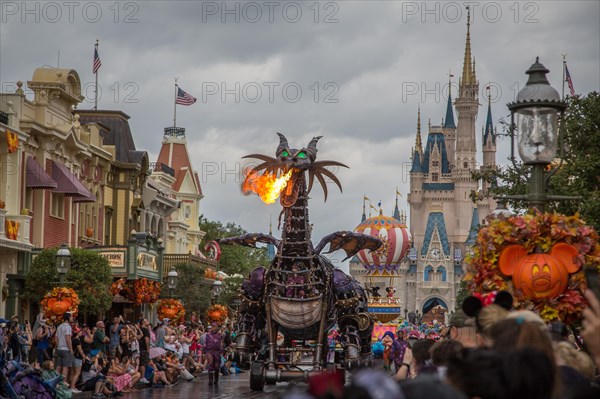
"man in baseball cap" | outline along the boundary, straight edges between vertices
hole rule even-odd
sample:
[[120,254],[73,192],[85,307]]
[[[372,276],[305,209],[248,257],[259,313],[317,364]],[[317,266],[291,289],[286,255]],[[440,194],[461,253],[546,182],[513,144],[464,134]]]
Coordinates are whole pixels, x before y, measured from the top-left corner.
[[467,316],[462,309],[459,309],[454,312],[450,318],[449,329],[448,335],[450,339],[456,340],[462,343],[465,348],[475,348],[479,346],[478,335],[476,329],[475,319]]

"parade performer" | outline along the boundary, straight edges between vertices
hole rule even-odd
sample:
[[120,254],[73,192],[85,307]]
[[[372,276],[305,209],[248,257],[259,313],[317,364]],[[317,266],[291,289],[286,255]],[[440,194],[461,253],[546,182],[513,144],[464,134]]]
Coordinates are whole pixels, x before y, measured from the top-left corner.
[[390,370],[391,366],[391,361],[390,356],[391,348],[395,340],[394,334],[390,331],[387,331],[382,338],[382,343],[384,347],[383,357],[384,363],[384,369],[386,370]]
[[397,339],[393,341],[389,354],[390,362],[394,364],[396,370],[398,370],[401,364],[403,363],[406,350],[408,347],[408,343],[401,332]]
[[209,373],[209,385],[218,384],[219,374],[221,359],[221,355],[223,347],[223,336],[220,332],[220,325],[216,322],[212,322],[210,331],[206,336],[205,350],[206,362],[206,368]]

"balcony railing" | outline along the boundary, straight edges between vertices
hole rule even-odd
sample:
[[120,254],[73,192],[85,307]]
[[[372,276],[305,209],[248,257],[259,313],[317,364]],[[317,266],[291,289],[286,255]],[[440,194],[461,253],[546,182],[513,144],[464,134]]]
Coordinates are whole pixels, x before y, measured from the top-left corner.
[[5,244],[14,243],[15,247],[28,248],[32,247],[30,240],[30,226],[32,217],[27,215],[14,215],[8,214],[6,210],[0,208],[0,238]]
[[163,259],[163,275],[165,279],[172,266],[175,266],[179,264],[189,264],[196,265],[199,267],[209,268],[215,270],[217,265],[215,261],[201,258],[200,256],[194,255],[190,253],[186,254],[164,254]]
[[424,281],[422,287],[425,288],[441,288],[439,289],[445,288],[449,288],[451,287],[451,283],[447,281]]

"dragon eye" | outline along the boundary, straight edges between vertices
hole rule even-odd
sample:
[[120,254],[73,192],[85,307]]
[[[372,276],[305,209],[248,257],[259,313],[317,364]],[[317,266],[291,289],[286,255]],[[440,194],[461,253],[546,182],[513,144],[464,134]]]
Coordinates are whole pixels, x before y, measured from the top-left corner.
[[284,157],[288,157],[290,155],[288,151],[287,150],[283,150],[281,154],[280,155]]
[[303,151],[299,151],[301,152],[298,152],[296,156],[301,159],[307,158],[306,157],[306,153]]

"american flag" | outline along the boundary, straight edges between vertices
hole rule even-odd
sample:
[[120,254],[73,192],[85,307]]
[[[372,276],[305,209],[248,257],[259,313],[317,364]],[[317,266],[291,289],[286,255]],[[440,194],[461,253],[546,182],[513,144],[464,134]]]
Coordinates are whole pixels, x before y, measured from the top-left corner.
[[102,64],[100,58],[98,54],[97,46],[96,46],[94,51],[93,68],[93,73],[96,74]]
[[573,83],[567,66],[565,62],[565,79],[568,84],[571,96],[575,96],[575,92]]
[[176,104],[188,106],[193,104],[198,100],[178,87],[177,95],[176,100]]

